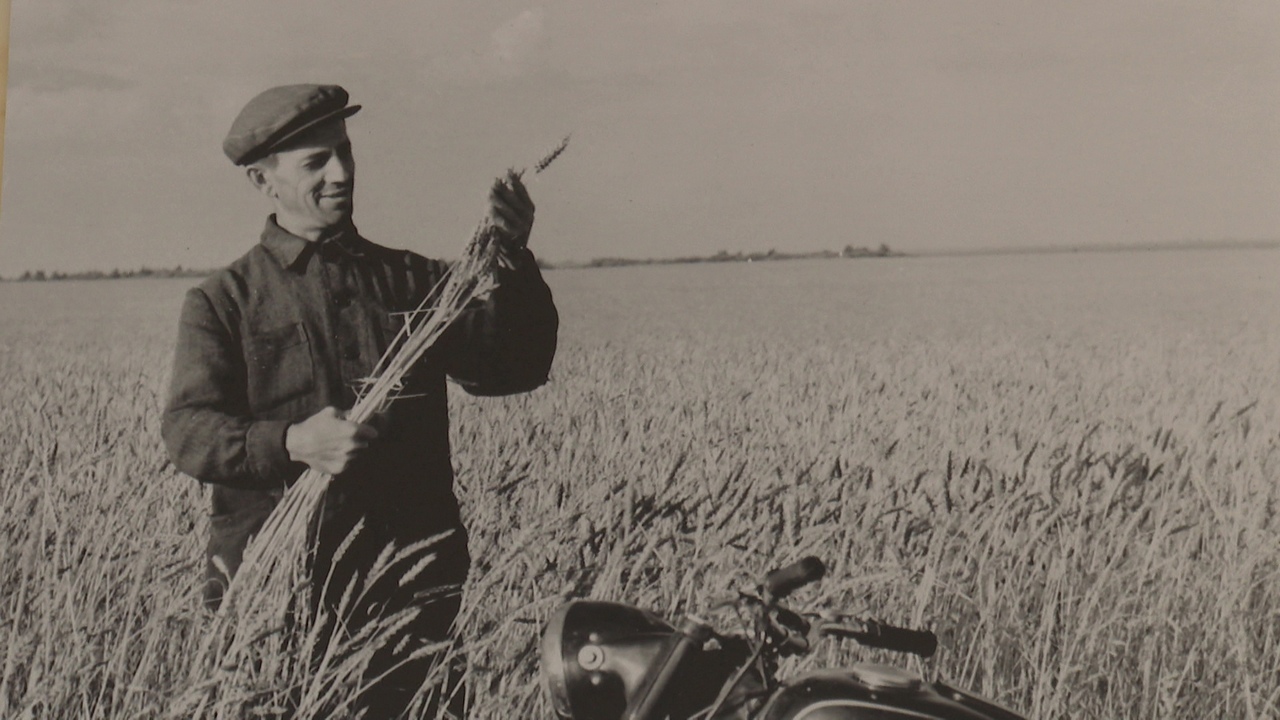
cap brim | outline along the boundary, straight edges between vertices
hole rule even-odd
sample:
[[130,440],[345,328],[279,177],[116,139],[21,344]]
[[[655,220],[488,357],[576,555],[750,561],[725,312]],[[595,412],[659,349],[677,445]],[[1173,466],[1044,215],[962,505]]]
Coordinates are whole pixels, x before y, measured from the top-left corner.
[[292,128],[287,132],[263,145],[255,152],[242,158],[238,165],[248,165],[272,154],[288,148],[291,142],[297,139],[316,127],[348,118],[360,110],[362,106],[357,104],[343,107],[311,119],[304,123]]

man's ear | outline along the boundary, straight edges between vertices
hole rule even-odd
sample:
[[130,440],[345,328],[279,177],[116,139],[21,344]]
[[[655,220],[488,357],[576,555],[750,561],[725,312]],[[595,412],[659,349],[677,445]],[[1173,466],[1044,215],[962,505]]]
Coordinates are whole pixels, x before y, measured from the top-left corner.
[[246,167],[246,175],[253,186],[260,192],[269,197],[274,198],[275,194],[274,188],[266,169],[259,164],[255,163]]

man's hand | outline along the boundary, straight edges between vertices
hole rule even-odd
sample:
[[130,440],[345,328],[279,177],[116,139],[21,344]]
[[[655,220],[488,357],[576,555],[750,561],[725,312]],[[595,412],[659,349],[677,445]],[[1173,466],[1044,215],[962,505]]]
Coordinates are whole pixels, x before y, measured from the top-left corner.
[[490,194],[490,218],[494,225],[500,231],[499,235],[505,249],[510,252],[518,251],[526,247],[534,219],[535,207],[519,175],[509,170],[506,177],[496,179]]
[[345,420],[344,414],[333,407],[327,407],[305,420],[288,427],[285,436],[285,446],[291,460],[304,463],[318,471],[335,476],[345,471],[359,452],[379,435],[375,426]]

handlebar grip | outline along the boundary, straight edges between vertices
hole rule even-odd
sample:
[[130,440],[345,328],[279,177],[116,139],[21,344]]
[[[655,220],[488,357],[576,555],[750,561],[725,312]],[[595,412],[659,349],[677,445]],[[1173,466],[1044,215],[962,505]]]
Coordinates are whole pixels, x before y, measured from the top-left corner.
[[929,631],[914,630],[883,624],[873,621],[863,621],[865,632],[849,633],[862,645],[901,652],[911,653],[926,658],[930,657],[936,652],[938,643],[936,635]]
[[808,556],[792,564],[768,573],[764,582],[764,589],[773,599],[782,599],[801,587],[820,579],[825,575],[826,567],[818,557]]

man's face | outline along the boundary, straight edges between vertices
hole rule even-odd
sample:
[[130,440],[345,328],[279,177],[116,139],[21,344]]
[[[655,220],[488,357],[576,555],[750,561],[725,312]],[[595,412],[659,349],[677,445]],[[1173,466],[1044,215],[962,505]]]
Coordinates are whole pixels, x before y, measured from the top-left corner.
[[351,144],[342,121],[322,125],[307,133],[256,166],[262,172],[261,181],[254,179],[256,185],[275,200],[281,225],[295,225],[291,230],[324,230],[345,224],[350,219],[353,207],[354,167]]

